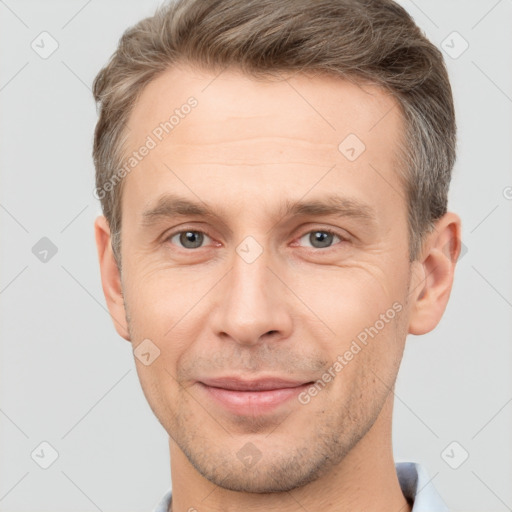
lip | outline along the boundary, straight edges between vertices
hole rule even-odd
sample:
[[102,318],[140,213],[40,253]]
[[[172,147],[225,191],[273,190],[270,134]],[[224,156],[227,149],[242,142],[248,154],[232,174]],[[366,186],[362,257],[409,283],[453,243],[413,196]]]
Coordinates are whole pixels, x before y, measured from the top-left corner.
[[312,384],[312,382],[296,381],[272,377],[259,379],[247,380],[236,377],[224,377],[213,379],[204,379],[198,382],[199,386],[203,389],[207,396],[217,404],[222,406],[226,410],[236,415],[247,415],[258,416],[272,412],[295,397]]

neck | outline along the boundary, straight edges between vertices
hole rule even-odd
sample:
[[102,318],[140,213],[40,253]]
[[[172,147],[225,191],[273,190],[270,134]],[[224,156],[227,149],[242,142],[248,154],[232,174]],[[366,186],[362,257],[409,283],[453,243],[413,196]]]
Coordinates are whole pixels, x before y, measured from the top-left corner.
[[373,426],[342,461],[330,471],[313,482],[289,492],[260,494],[236,492],[222,488],[208,481],[193,467],[178,446],[170,439],[171,474],[173,483],[172,502],[172,512],[233,512],[241,510],[249,512],[263,511],[296,512],[307,510],[322,510],[322,512],[352,512],[356,510],[364,510],[368,512],[382,512],[392,510],[399,512],[411,512],[411,507],[403,496],[396,473],[392,452],[391,433],[392,393]]

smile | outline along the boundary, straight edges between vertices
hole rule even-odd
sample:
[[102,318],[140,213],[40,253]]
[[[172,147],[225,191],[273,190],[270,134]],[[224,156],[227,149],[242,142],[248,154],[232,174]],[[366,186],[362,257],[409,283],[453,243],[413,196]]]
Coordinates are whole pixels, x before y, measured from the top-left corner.
[[208,398],[229,412],[238,415],[260,415],[272,412],[293,398],[297,396],[313,382],[299,382],[273,378],[248,381],[235,378],[228,377],[219,379],[208,379],[197,382]]

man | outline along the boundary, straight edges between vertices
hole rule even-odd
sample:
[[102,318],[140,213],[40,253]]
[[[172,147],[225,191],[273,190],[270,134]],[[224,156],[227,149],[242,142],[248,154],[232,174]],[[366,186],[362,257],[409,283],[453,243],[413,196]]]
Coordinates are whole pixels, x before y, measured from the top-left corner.
[[169,435],[172,485],[155,510],[190,511],[440,511],[446,509],[419,464],[394,463],[391,442],[393,390],[407,334],[421,335],[434,329],[446,308],[460,246],[460,218],[447,210],[447,193],[455,155],[455,121],[451,90],[441,54],[423,35],[403,8],[389,0],[181,0],[164,6],[154,15],[126,31],[108,65],[97,75],[93,91],[100,111],[94,142],[97,188],[104,214],[96,220],[95,229],[104,294],[118,334],[131,342],[142,388],[151,408]]

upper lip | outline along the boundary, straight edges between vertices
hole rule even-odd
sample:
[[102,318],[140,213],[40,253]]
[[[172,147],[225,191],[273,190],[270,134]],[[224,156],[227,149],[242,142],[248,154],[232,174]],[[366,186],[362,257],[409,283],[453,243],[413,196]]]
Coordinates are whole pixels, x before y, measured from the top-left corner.
[[237,377],[221,377],[223,378],[201,379],[200,382],[207,386],[236,391],[262,391],[287,388],[291,388],[301,386],[307,383],[307,381],[288,380],[286,379],[272,377],[255,379],[250,380]]

